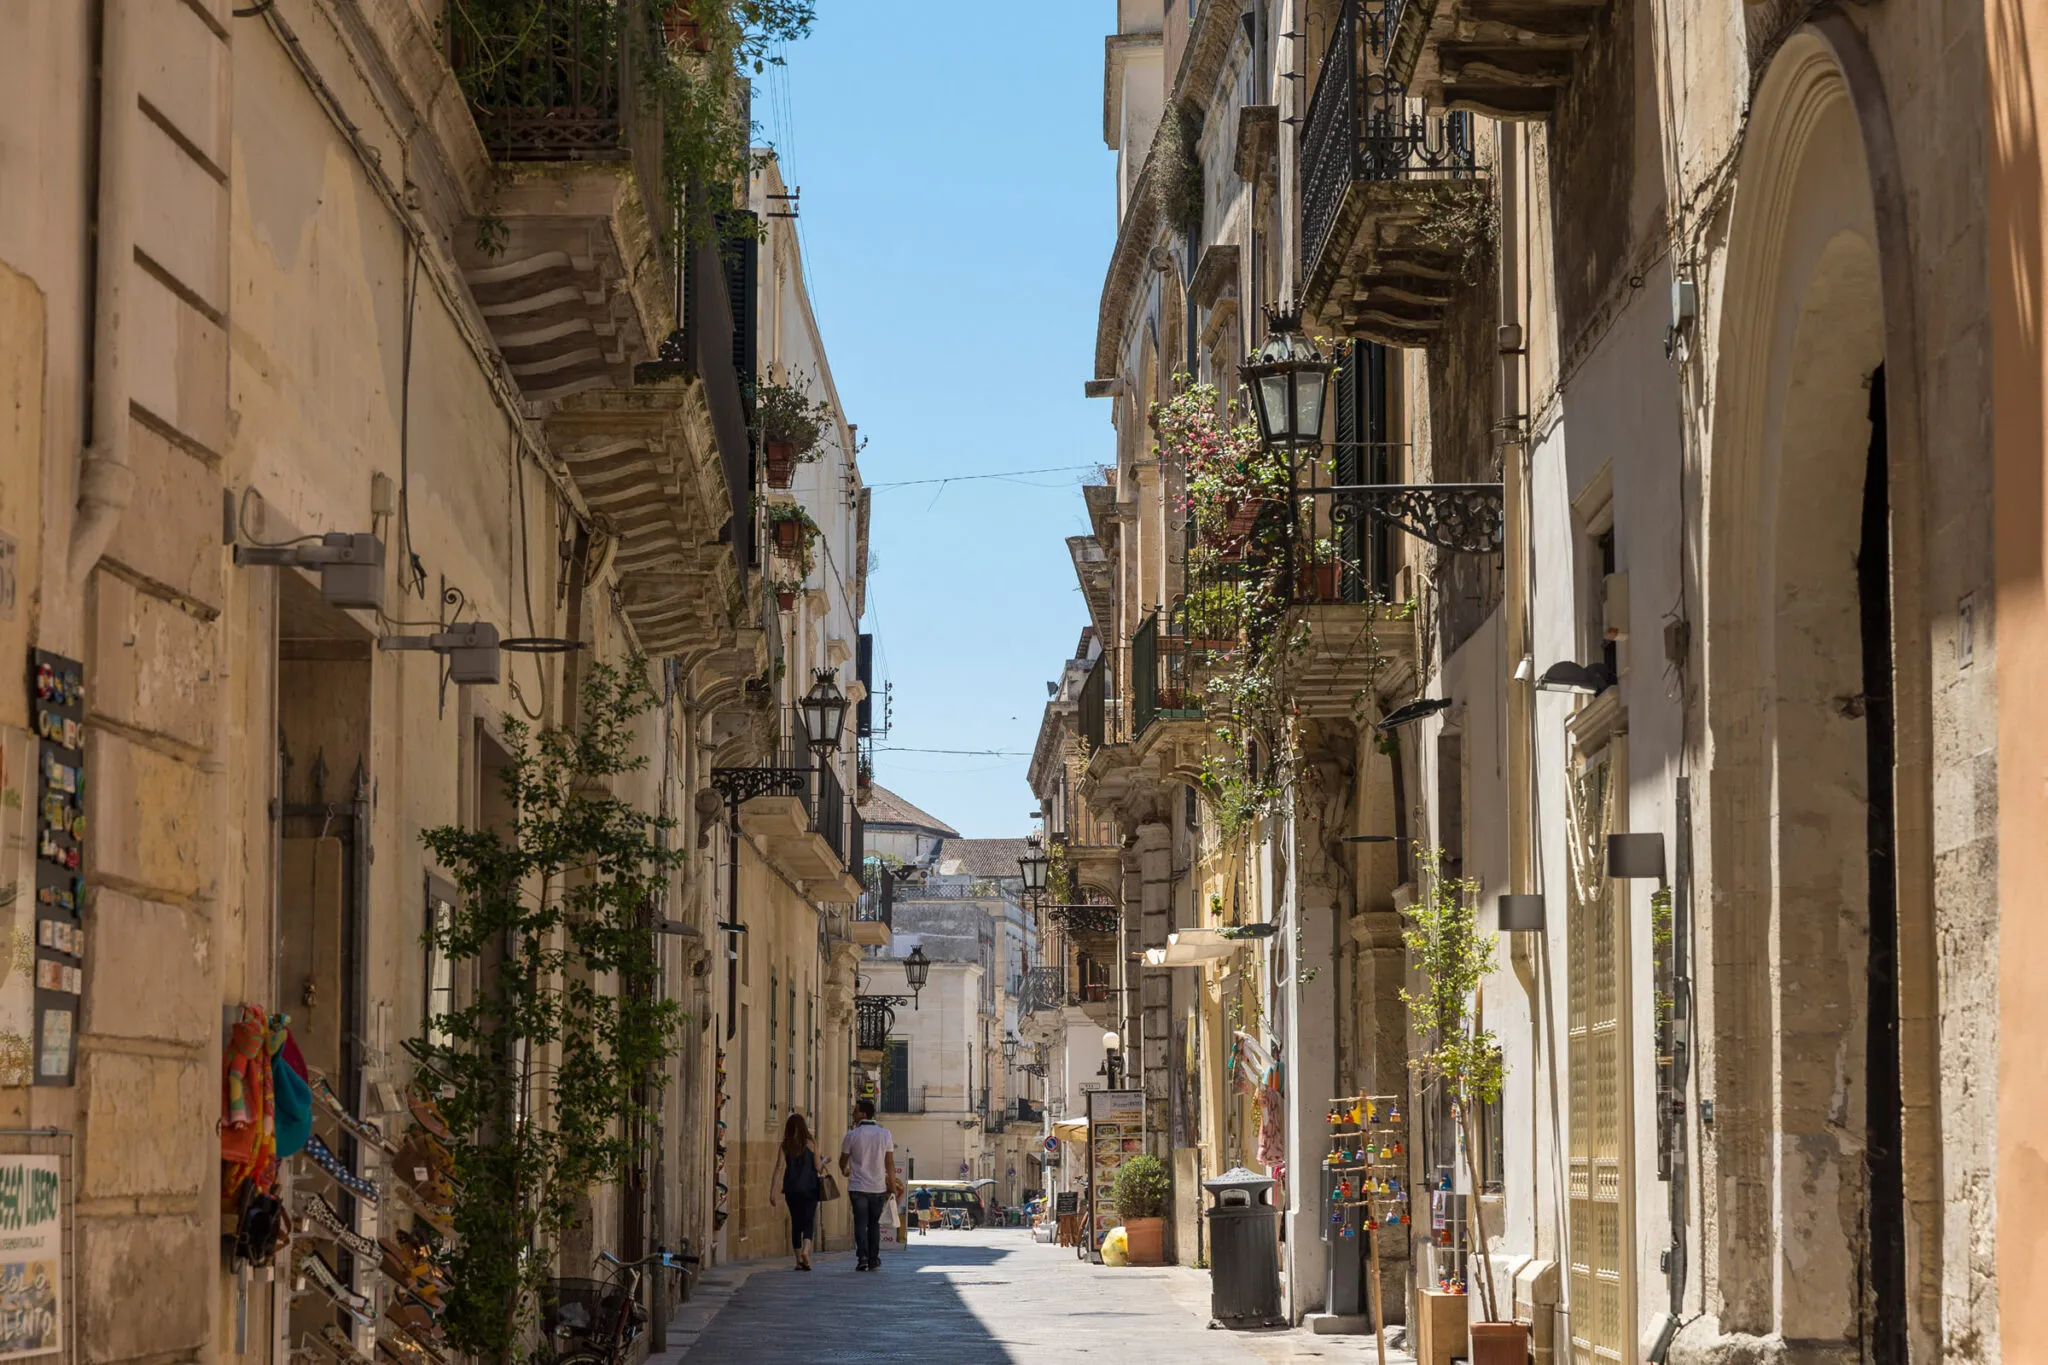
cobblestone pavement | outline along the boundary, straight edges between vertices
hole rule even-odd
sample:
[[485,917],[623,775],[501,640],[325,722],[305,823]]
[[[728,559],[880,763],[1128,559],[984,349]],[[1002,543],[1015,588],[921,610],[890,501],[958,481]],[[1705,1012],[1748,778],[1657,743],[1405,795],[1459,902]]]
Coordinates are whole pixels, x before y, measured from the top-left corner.
[[[906,1247],[886,1246],[880,1273],[856,1274],[850,1255],[820,1256],[812,1273],[794,1272],[786,1261],[711,1270],[671,1328],[668,1349],[649,1365],[803,1365],[845,1362],[934,1362],[940,1365],[1022,1365],[1079,1359],[1193,1365],[1264,1365],[1269,1362],[1377,1362],[1371,1337],[1317,1337],[1303,1331],[1234,1332],[1208,1329],[1208,1273],[1176,1267],[1111,1269],[1084,1263],[1070,1250],[1034,1242],[1023,1229],[993,1229],[914,1236]],[[1389,1349],[1388,1365],[1412,1365],[1410,1355]]]

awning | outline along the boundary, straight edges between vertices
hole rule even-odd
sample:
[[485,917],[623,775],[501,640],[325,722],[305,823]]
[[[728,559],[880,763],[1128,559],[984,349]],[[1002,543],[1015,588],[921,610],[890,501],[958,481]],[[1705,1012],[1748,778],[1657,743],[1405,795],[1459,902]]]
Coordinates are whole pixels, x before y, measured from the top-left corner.
[[1084,1138],[1088,1127],[1086,1119],[1072,1119],[1068,1120],[1055,1120],[1052,1126],[1053,1135],[1067,1141]]
[[1227,938],[1217,929],[1189,929],[1168,934],[1168,947],[1147,949],[1145,955],[1147,965],[1157,967],[1175,967],[1196,966],[1230,957],[1245,946],[1246,940]]

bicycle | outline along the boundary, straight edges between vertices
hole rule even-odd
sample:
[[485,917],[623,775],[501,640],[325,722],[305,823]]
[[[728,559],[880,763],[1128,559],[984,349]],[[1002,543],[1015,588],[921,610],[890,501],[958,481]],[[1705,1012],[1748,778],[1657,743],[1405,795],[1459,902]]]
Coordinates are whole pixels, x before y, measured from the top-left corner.
[[659,1250],[639,1260],[627,1263],[606,1250],[598,1252],[600,1261],[616,1269],[614,1279],[560,1278],[551,1281],[551,1292],[540,1307],[544,1336],[556,1346],[550,1358],[554,1365],[620,1365],[647,1322],[647,1310],[640,1304],[640,1290],[647,1266],[683,1271],[700,1260],[694,1255]]

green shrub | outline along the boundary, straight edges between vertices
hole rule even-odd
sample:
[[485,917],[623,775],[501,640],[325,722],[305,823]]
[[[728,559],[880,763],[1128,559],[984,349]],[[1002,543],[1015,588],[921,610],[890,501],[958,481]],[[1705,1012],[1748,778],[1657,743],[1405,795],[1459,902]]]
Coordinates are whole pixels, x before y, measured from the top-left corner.
[[1118,1169],[1114,1182],[1114,1200],[1117,1212],[1121,1219],[1162,1217],[1169,1191],[1168,1177],[1161,1163],[1153,1156],[1140,1154],[1129,1159]]

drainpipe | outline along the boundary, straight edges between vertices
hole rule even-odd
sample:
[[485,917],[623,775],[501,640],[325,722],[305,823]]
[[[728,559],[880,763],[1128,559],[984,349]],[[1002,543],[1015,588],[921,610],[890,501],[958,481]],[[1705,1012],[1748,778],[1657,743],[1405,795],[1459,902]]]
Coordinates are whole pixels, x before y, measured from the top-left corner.
[[98,246],[92,272],[89,439],[82,453],[78,495],[67,560],[68,581],[81,584],[106,550],[132,497],[133,477],[128,446],[129,394],[122,354],[124,313],[128,300],[133,251],[133,225],[127,173],[137,104],[124,6],[116,0],[101,0],[96,14],[98,46],[98,108],[93,150],[94,212]]

